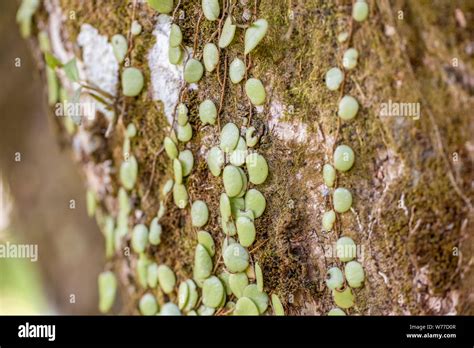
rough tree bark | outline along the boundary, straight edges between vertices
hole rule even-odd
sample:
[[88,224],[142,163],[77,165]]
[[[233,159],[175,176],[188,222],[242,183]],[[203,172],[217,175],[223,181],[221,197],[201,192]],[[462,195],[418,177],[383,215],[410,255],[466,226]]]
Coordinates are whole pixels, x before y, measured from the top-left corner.
[[[223,236],[218,223],[218,198],[223,189],[222,180],[211,175],[205,163],[205,154],[218,140],[218,127],[202,127],[197,116],[197,105],[207,97],[222,103],[220,123],[234,122],[242,127],[249,118],[262,135],[258,147],[269,163],[270,174],[265,184],[258,186],[267,199],[266,213],[256,221],[257,239],[251,258],[262,266],[266,292],[279,294],[288,314],[326,314],[335,304],[324,282],[326,269],[339,262],[328,253],[328,248],[342,235],[352,237],[363,252],[361,259],[366,273],[365,286],[355,290],[356,305],[347,312],[353,315],[424,314],[474,314],[473,273],[472,177],[474,153],[472,111],[474,107],[473,35],[474,3],[467,1],[369,1],[369,19],[361,24],[351,21],[351,1],[235,0],[233,13],[238,23],[247,24],[256,18],[266,18],[271,26],[266,38],[251,55],[249,74],[262,79],[267,91],[267,102],[260,110],[250,108],[241,84],[221,86],[229,63],[243,52],[243,29],[238,28],[235,42],[221,53],[218,73],[205,74],[197,88],[185,90],[181,97],[189,107],[194,136],[186,146],[195,155],[195,168],[186,183],[191,199],[204,199],[210,207],[210,223],[204,228],[212,234],[218,247],[214,261],[218,263]],[[139,162],[139,179],[132,193],[134,208],[129,224],[149,223],[158,210],[162,186],[171,175],[171,162],[161,150],[163,139],[168,133],[174,104],[179,94],[180,74],[165,68],[160,51],[167,34],[156,13],[142,1],[45,0],[35,17],[36,30],[45,30],[49,34],[53,53],[64,62],[74,56],[78,57],[81,76],[114,94],[118,120],[110,136],[104,137],[110,121],[101,111],[69,135],[62,120],[54,117],[60,139],[70,145],[75,158],[82,168],[86,186],[97,193],[100,210],[113,216],[117,213],[118,170],[122,161],[122,147],[126,125],[132,122],[138,127],[138,136],[132,140],[132,152]],[[191,228],[189,208],[180,211],[168,198],[163,220],[163,243],[149,250],[149,255],[173,268],[179,280],[191,277],[196,231]],[[338,184],[352,190],[354,198],[353,210],[339,216],[334,232],[322,232],[321,216],[330,206],[330,195],[322,180],[322,166],[332,159],[334,144],[348,143],[356,152],[356,164],[350,172],[338,175]],[[117,70],[107,60],[107,42],[117,32],[127,36],[134,17],[143,25],[142,33],[134,38],[129,54],[129,63],[145,72],[145,88],[137,98],[122,96]],[[358,66],[346,76],[343,92],[355,96],[362,106],[354,121],[339,123],[336,115],[339,92],[329,92],[325,86],[324,74],[331,67],[341,65],[341,56],[347,46],[355,47],[360,53]],[[175,17],[183,31],[184,44],[200,54],[204,45],[219,27],[219,22],[200,20],[200,1],[181,1]],[[135,314],[137,300],[143,292],[134,275],[135,255],[126,256],[120,249],[104,267],[115,271],[121,282],[122,312]],[[421,104],[421,114],[418,120],[405,117],[379,117],[380,106],[389,101]],[[337,34],[350,29],[353,35],[348,43],[338,43]],[[70,83],[59,73],[61,84],[71,93]],[[44,69],[43,57],[38,55],[39,68]],[[107,64],[97,64],[100,55]],[[127,236],[122,247],[130,244]],[[32,45],[38,45],[33,34]]]

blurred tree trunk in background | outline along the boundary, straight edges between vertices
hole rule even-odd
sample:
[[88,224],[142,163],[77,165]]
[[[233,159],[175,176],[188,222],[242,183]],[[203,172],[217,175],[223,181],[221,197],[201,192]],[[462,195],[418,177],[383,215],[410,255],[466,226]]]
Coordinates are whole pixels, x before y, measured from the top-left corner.
[[[267,36],[252,54],[249,75],[261,78],[268,92],[264,110],[252,110],[251,123],[263,134],[257,149],[269,162],[270,176],[259,188],[268,200],[265,214],[256,220],[257,237],[251,258],[262,266],[266,292],[279,294],[288,314],[325,314],[335,305],[324,281],[327,268],[339,262],[326,251],[341,236],[350,236],[363,251],[361,261],[366,274],[365,286],[355,290],[356,304],[348,313],[365,315],[412,314],[474,314],[472,192],[474,144],[473,139],[474,41],[474,1],[369,1],[369,20],[351,24],[351,1],[256,0],[239,0],[234,8],[234,17],[244,25],[249,17],[266,18],[270,25]],[[132,194],[134,207],[130,223],[149,223],[158,212],[162,185],[172,176],[171,161],[159,149],[170,129],[162,103],[154,99],[148,55],[157,40],[153,34],[158,14],[144,2],[57,0],[46,0],[35,18],[36,27],[61,40],[64,50],[83,59],[77,39],[83,25],[88,24],[109,39],[117,32],[126,36],[134,17],[143,25],[143,32],[135,38],[129,54],[132,65],[142,70],[145,77],[145,88],[137,98],[126,98],[117,90],[118,123],[108,139],[104,137],[109,123],[101,114],[69,136],[61,121],[53,117],[61,140],[73,147],[76,159],[89,187],[97,193],[101,212],[115,216],[117,212],[118,173],[121,162],[125,127],[132,122],[139,128],[130,150],[138,160],[139,176]],[[218,73],[207,73],[196,89],[185,91],[194,134],[186,147],[194,153],[195,167],[185,184],[192,200],[204,199],[210,208],[210,221],[204,228],[211,233],[218,246],[214,262],[218,262],[223,235],[218,224],[218,197],[223,190],[222,179],[213,177],[205,165],[205,154],[218,140],[218,127],[202,127],[197,116],[197,106],[207,97],[219,102],[221,95],[219,80],[225,79],[225,65],[243,53],[243,30],[238,28],[234,44],[221,53]],[[193,251],[196,241],[195,231],[191,227],[189,208],[180,211],[168,198],[163,219],[163,244],[148,251],[151,257],[172,267],[180,281],[192,276]],[[357,156],[352,171],[338,175],[338,185],[349,188],[354,196],[353,210],[340,216],[335,232],[321,232],[322,213],[330,208],[330,201],[322,177],[322,166],[332,159],[334,143],[350,144]],[[339,65],[346,45],[354,46],[360,53],[358,66],[346,76],[344,92],[357,98],[361,107],[355,119],[339,126],[336,114],[339,92],[329,92],[324,83],[324,75],[329,68]],[[179,24],[183,31],[184,45],[197,48],[198,54],[218,26],[218,22],[199,21],[200,1],[181,1]],[[119,250],[105,268],[112,268],[119,275],[125,313],[135,313],[137,299],[144,291],[134,276],[135,254],[129,257]],[[226,83],[222,101],[221,124],[234,121],[240,128],[251,113],[241,85]],[[418,120],[408,117],[379,117],[381,104],[390,102],[419,103],[421,114]],[[350,43],[339,43],[336,35],[352,28],[353,34]],[[53,185],[52,191],[63,187],[46,179],[37,185]],[[90,272],[85,265],[74,270],[75,275]],[[73,245],[65,243],[62,252],[67,256]],[[36,48],[35,53],[41,69],[45,66]],[[54,235],[59,239],[64,231],[59,228]],[[38,45],[33,34],[32,45]]]
[[[0,6],[0,39],[3,49],[0,57],[1,63],[2,85],[0,89],[0,178],[6,191],[10,191],[13,200],[9,228],[5,231],[0,231],[0,243],[38,244],[38,261],[26,272],[19,266],[12,270],[19,281],[15,284],[4,284],[6,278],[5,269],[0,267],[0,288],[21,286],[33,281],[38,289],[43,289],[47,307],[33,303],[26,308],[40,308],[48,313],[77,314],[97,313],[97,275],[103,267],[103,240],[94,220],[87,218],[85,210],[85,193],[83,181],[78,174],[78,170],[67,151],[60,151],[57,139],[52,132],[52,119],[46,112],[46,101],[42,78],[34,64],[27,42],[20,37],[15,20],[18,3],[14,1],[1,1]],[[3,303],[5,293],[0,291],[0,306],[2,312],[8,308],[14,311],[9,314],[28,313],[28,309],[20,308],[13,303]],[[16,293],[19,297],[34,290],[27,288],[19,288]],[[75,200],[75,209],[70,209],[70,200]],[[28,301],[32,298],[15,298],[16,301]],[[9,260],[0,260],[0,266],[5,266]],[[8,195],[0,198],[7,202]],[[39,269],[40,274],[32,274]],[[9,213],[2,210],[1,215]]]

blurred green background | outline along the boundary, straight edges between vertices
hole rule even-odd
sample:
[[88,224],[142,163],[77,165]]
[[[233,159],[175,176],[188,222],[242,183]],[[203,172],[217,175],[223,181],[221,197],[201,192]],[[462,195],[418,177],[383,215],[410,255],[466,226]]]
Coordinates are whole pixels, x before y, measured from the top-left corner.
[[[0,71],[1,75],[0,98],[0,244],[12,243],[38,244],[38,261],[32,262],[28,259],[0,258],[0,314],[97,314],[97,277],[104,264],[104,248],[102,235],[93,220],[87,217],[85,203],[85,187],[67,146],[61,150],[54,132],[52,118],[46,105],[46,94],[43,81],[36,68],[27,42],[21,38],[15,20],[15,16],[19,3],[12,0],[0,1]],[[69,209],[71,199],[75,200],[76,209]],[[15,61],[19,57],[22,66],[15,68]],[[22,156],[20,161],[14,161],[18,153]]]

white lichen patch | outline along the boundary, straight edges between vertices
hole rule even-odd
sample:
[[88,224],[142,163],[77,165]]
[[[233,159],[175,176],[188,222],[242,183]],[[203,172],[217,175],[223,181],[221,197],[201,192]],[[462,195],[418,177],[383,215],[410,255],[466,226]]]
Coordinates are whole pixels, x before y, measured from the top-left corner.
[[118,82],[118,63],[113,53],[112,46],[107,37],[99,34],[98,30],[88,24],[83,24],[77,39],[77,43],[82,49],[82,60],[87,81],[92,84],[98,87],[104,91],[112,95],[116,94]]
[[295,141],[299,143],[303,143],[307,141],[308,135],[307,125],[303,123],[298,121],[292,122],[287,122],[281,120],[288,108],[277,100],[273,100],[270,105],[270,113],[271,117],[269,120],[269,126],[275,136],[280,139],[284,141]]
[[[114,96],[116,95],[119,78],[118,79],[119,65],[113,53],[112,46],[107,37],[99,34],[98,30],[86,23],[82,25],[77,40],[78,45],[82,48],[82,60],[78,62],[79,73],[86,83],[90,85],[98,88]],[[104,114],[107,118],[111,119],[113,115],[112,111],[107,109],[105,105],[99,102],[95,99],[87,95],[81,95],[81,103],[91,103],[95,106],[94,111],[97,110]],[[90,119],[95,116],[95,111],[93,115],[83,115]]]
[[63,30],[62,25],[65,18],[57,1],[49,0],[51,1],[45,1],[45,7],[49,13],[48,19],[49,23],[48,27],[51,46],[52,51],[57,58],[63,63],[64,63],[73,58],[73,54],[70,52],[68,52],[64,46],[64,41],[62,38],[62,34]]
[[153,34],[156,38],[156,43],[150,50],[148,54],[148,62],[151,74],[152,95],[154,100],[160,100],[163,104],[165,114],[169,123],[172,124],[173,118],[173,111],[179,100],[179,94],[183,81],[183,65],[174,65],[169,62],[168,55],[169,39],[171,24],[171,17],[166,15],[159,15],[156,26]]

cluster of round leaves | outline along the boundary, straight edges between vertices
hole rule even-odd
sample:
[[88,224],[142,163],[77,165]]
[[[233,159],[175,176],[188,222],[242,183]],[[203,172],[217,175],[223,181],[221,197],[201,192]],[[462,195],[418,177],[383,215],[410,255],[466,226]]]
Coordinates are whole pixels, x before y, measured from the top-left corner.
[[132,190],[136,183],[137,178],[138,174],[138,164],[136,158],[130,154],[130,139],[136,135],[136,127],[131,123],[127,128],[125,135],[124,143],[123,148],[123,155],[124,159],[121,165],[120,170],[120,180],[124,188],[128,190]]
[[[328,270],[327,275],[326,284],[330,290],[332,290],[333,299],[338,307],[346,309],[352,307],[354,303],[354,295],[351,289],[361,287],[365,278],[365,274],[362,265],[354,259],[356,255],[356,246],[353,240],[348,237],[340,237],[336,244],[336,252],[340,261],[345,263],[344,272],[339,267],[333,267]],[[338,310],[332,310],[335,312],[329,313],[331,315],[342,315]]]
[[87,194],[87,208],[89,216],[96,214],[97,219],[105,237],[105,253],[107,258],[112,257],[117,247],[121,245],[121,240],[128,232],[128,225],[129,215],[132,209],[127,190],[132,190],[136,182],[138,171],[138,165],[134,156],[130,154],[130,142],[137,132],[136,128],[132,123],[127,126],[124,139],[123,150],[124,160],[121,165],[119,175],[122,186],[118,190],[118,213],[116,219],[109,215],[102,216],[101,211],[96,209],[97,204],[95,195],[90,189]]
[[[234,123],[228,123],[222,128],[220,136],[220,144],[211,148],[208,153],[207,158],[208,167],[214,176],[222,175],[225,191],[221,194],[219,202],[220,218],[222,230],[226,237],[222,248],[224,264],[226,269],[217,277],[211,276],[212,266],[202,267],[210,263],[210,257],[203,248],[197,247],[195,257],[195,276],[209,277],[203,284],[203,302],[209,306],[223,306],[226,292],[234,295],[238,302],[227,304],[233,307],[233,314],[238,315],[256,315],[263,314],[268,307],[269,297],[263,290],[263,273],[257,262],[254,269],[249,263],[250,257],[247,248],[254,243],[256,236],[256,229],[253,221],[262,215],[266,207],[266,201],[262,193],[254,188],[248,189],[249,182],[255,185],[264,183],[268,175],[268,165],[264,157],[257,153],[249,153],[248,147],[256,146],[257,140],[254,127],[247,129],[245,139],[240,135],[240,131]],[[285,312],[277,295],[273,295],[272,300],[275,313],[281,315]],[[257,284],[249,284],[249,272],[255,275]],[[231,237],[237,235],[238,241]],[[244,170],[244,164],[249,175]]]
[[[351,289],[362,286],[365,276],[361,264],[353,260],[355,256],[355,244],[350,237],[341,237],[336,244],[337,251],[340,261],[347,262],[344,269],[344,273],[337,267],[333,267],[328,270],[326,284],[332,290],[334,301],[340,308],[334,308],[327,315],[345,315],[341,308],[350,308],[354,303],[354,296]],[[336,182],[336,171],[343,173],[347,172],[353,167],[355,160],[355,153],[348,145],[342,144],[337,146],[333,154],[333,164],[326,163],[323,167],[323,179],[326,187],[333,188]],[[336,213],[344,213],[351,209],[352,203],[352,193],[344,187],[338,187],[333,191],[332,196],[333,209],[325,212],[322,218],[322,224],[323,230],[328,231],[332,230],[336,219]],[[358,101],[350,95],[344,95],[339,102],[338,115],[344,122],[353,119],[356,115],[359,109]],[[340,89],[346,75],[339,67],[334,67],[327,71],[325,78],[327,88],[332,91]],[[343,68],[347,71],[356,68],[359,52],[354,48],[348,48],[343,55]],[[352,15],[355,21],[361,22],[368,17],[368,6],[365,0],[358,0],[354,3]],[[345,32],[338,35],[338,42],[345,42],[350,35]]]
[[[131,242],[132,250],[139,255],[136,265],[136,270],[138,281],[143,288],[153,290],[159,287],[162,293],[169,295],[175,290],[176,282],[176,277],[171,268],[164,264],[159,265],[150,259],[146,254],[147,245],[158,245],[161,241],[160,237],[162,228],[158,221],[159,217],[152,219],[149,230],[144,224],[138,224],[133,228]],[[181,313],[178,307],[172,303],[164,304],[160,310],[156,297],[150,292],[146,292],[141,298],[138,305],[140,313],[144,315],[154,315],[158,313],[161,315],[180,315]]]
[[[248,182],[259,184],[264,182],[268,174],[268,166],[265,159],[259,154],[248,154],[247,148],[257,145],[258,139],[252,126],[247,130],[244,139],[235,125],[231,124],[222,131],[220,151],[229,155],[230,161],[224,169],[225,161],[215,158],[213,174],[222,171],[226,191],[221,198],[221,210],[227,217],[226,222],[235,222],[232,228],[228,228],[225,233],[239,236],[239,243],[228,237],[222,247],[224,263],[227,269],[218,276],[212,275],[215,246],[212,236],[207,231],[199,231],[193,270],[194,281],[190,279],[180,283],[178,291],[178,305],[168,302],[160,308],[156,298],[151,292],[145,292],[138,304],[139,311],[144,315],[179,315],[183,311],[190,315],[212,315],[216,309],[225,306],[236,314],[263,314],[268,307],[269,297],[263,290],[263,273],[257,262],[254,269],[249,264],[249,255],[246,247],[251,245],[256,237],[253,220],[264,213],[266,202],[262,194],[256,189],[247,190]],[[148,244],[156,245],[160,244],[161,226],[158,221],[164,213],[164,206],[161,201],[157,217],[152,220],[149,228],[143,224],[136,225],[132,230],[131,244],[133,251],[139,254],[136,266],[139,283],[144,287],[153,289],[159,286],[166,295],[173,292],[177,279],[169,267],[152,262],[145,254]],[[186,207],[189,199],[182,179],[191,173],[194,160],[190,150],[178,151],[178,141],[187,142],[192,138],[192,129],[188,121],[186,105],[178,105],[177,129],[164,139],[164,149],[173,162],[174,181],[169,179],[162,191],[166,194],[173,190],[174,203],[181,208]],[[245,55],[254,49],[264,36],[268,25],[265,20],[257,20],[247,31],[245,37]],[[169,49],[170,63],[179,64],[181,60],[182,33],[178,25],[171,26]],[[244,89],[253,105],[262,105],[265,100],[265,91],[259,79],[249,79]],[[208,222],[209,212],[205,202],[196,199],[191,206],[192,226],[202,227]],[[203,74],[203,65],[193,58],[188,60],[184,69],[184,80],[189,83],[199,82]],[[216,45],[211,43],[204,47],[203,58],[205,69],[210,72],[217,66],[219,50]],[[203,124],[214,124],[217,116],[216,107],[210,99],[200,105],[199,115]],[[232,43],[236,28],[230,16],[226,19],[218,44],[221,49]],[[220,13],[219,2],[215,0],[202,0],[203,14],[209,20],[216,20]],[[136,180],[136,172],[125,164],[121,180],[125,189],[132,190]],[[173,7],[173,0],[148,0],[150,6],[161,13],[170,13]],[[125,79],[121,76],[125,95],[133,96],[138,94],[143,86],[138,87],[137,79]],[[245,74],[245,66],[242,61],[236,61],[230,74],[232,82],[239,83]],[[119,205],[123,205],[127,217],[130,209],[127,192],[123,189],[119,195]],[[273,307],[276,314],[283,315],[284,311],[278,296],[274,294],[272,298]],[[119,61],[123,55],[122,38],[115,38],[118,45],[116,55]],[[227,302],[227,296],[233,293],[238,297],[237,303]],[[199,297],[197,287],[202,287],[202,305],[196,309]],[[249,284],[248,273],[253,273],[257,284]],[[249,178],[242,168],[245,163]]]
[[[140,69],[127,66],[122,71],[121,78],[122,94],[128,97],[135,97],[139,95],[143,88],[144,84],[144,78]],[[116,59],[119,64],[123,63],[126,57],[129,48],[128,46],[128,42],[125,36],[121,34],[114,34],[111,39],[112,50]],[[139,35],[142,29],[142,28],[139,22],[135,20],[132,22],[130,30],[133,36]]]
[[174,184],[172,183],[168,186],[172,186],[174,203],[181,209],[184,209],[187,205],[189,201],[189,197],[183,179],[191,174],[194,164],[194,157],[191,151],[187,149],[180,151],[178,149],[178,142],[187,143],[192,137],[193,133],[192,128],[189,122],[188,113],[188,109],[185,104],[182,103],[177,106],[177,121],[176,132],[172,129],[171,135],[164,138],[164,149],[168,156],[173,162]]
[[[162,227],[159,221],[164,214],[164,202],[161,200],[159,211],[148,227],[143,224],[138,224],[133,227],[131,237],[131,246],[133,251],[139,255],[135,268],[138,281],[142,287],[154,289],[159,286],[163,293],[170,294],[174,289],[176,282],[176,278],[172,270],[167,265],[158,265],[147,257],[146,252],[148,245],[159,245],[161,241]],[[116,246],[120,244],[119,239],[128,233],[128,218],[132,208],[127,192],[135,187],[137,172],[136,159],[131,167],[128,161],[134,157],[129,154],[130,148],[130,141],[137,133],[137,129],[133,124],[129,124],[126,129],[123,150],[123,154],[125,158],[120,170],[120,178],[122,185],[118,193],[119,210],[117,218],[117,226],[114,230],[114,220],[108,216],[105,220],[106,246],[106,254],[110,256],[114,249],[114,237]],[[116,293],[111,290],[114,285],[110,272],[99,275],[99,308],[104,312],[108,311],[114,303],[109,294]],[[152,315],[158,312],[159,307],[155,297],[150,293],[146,293],[139,301],[139,311],[145,315]],[[183,163],[183,172],[188,175],[193,165],[192,154],[183,151],[180,155],[180,159]],[[163,315],[175,315],[180,314],[178,307],[171,303],[163,305],[159,313]],[[162,190],[164,195],[168,194],[174,185],[173,180],[169,179]]]
[[[247,142],[240,134],[238,127],[232,123],[228,123],[221,130],[219,146],[215,146],[210,149],[207,156],[207,161],[209,169],[214,176],[222,175],[225,192],[220,195],[220,210],[222,230],[226,236],[238,235],[240,244],[247,248],[255,241],[256,232],[254,220],[262,215],[266,206],[265,197],[255,188],[248,190],[249,182],[255,185],[262,184],[268,176],[268,165],[264,157],[257,153],[249,153]],[[249,135],[250,145],[255,145],[253,138]],[[243,170],[246,165],[247,173]]]
[[[263,214],[266,204],[264,196],[256,189],[248,190],[249,182],[256,185],[264,182],[268,175],[268,166],[264,157],[256,153],[249,154],[248,148],[257,145],[258,139],[252,126],[246,131],[245,138],[240,135],[240,131],[234,123],[228,123],[221,130],[219,146],[212,147],[208,152],[207,161],[209,169],[215,177],[222,174],[225,192],[220,196],[220,208],[222,231],[226,236],[222,249],[224,262],[226,269],[218,276],[212,275],[213,267],[212,258],[215,252],[214,242],[211,235],[205,231],[198,232],[198,244],[195,250],[193,276],[197,285],[202,287],[202,305],[210,309],[204,312],[212,313],[216,308],[227,307],[235,314],[261,314],[267,309],[269,297],[263,291],[263,275],[259,264],[254,265],[257,284],[249,284],[248,273],[251,268],[247,248],[254,243],[256,234],[254,220]],[[219,60],[219,50],[229,46],[233,41],[237,27],[230,14],[225,20],[217,45],[211,42],[205,45],[203,51],[204,68],[208,72],[214,72]],[[246,30],[244,54],[247,54],[255,48],[266,34],[268,24],[266,20],[258,19]],[[254,77],[246,80],[245,91],[252,105],[261,105],[265,103],[266,94],[262,82]],[[212,99],[206,99],[199,105],[199,118],[203,124],[215,125],[217,117],[217,109]],[[184,80],[189,83],[198,82],[203,74],[202,64],[194,59],[190,59],[184,69]],[[192,207],[192,221],[194,226],[201,227],[207,222],[208,214],[207,206],[201,201],[195,201]],[[239,58],[235,58],[229,66],[229,76],[232,83],[237,84],[243,80],[246,70],[244,62]],[[202,0],[202,8],[205,18],[210,21],[216,21],[221,13],[218,0]],[[275,294],[273,298],[275,311],[279,314],[283,314],[283,306]],[[226,297],[232,293],[239,299],[235,304],[231,301],[226,303]],[[239,238],[238,242],[229,236],[235,236]],[[242,169],[245,164],[248,174]]]

